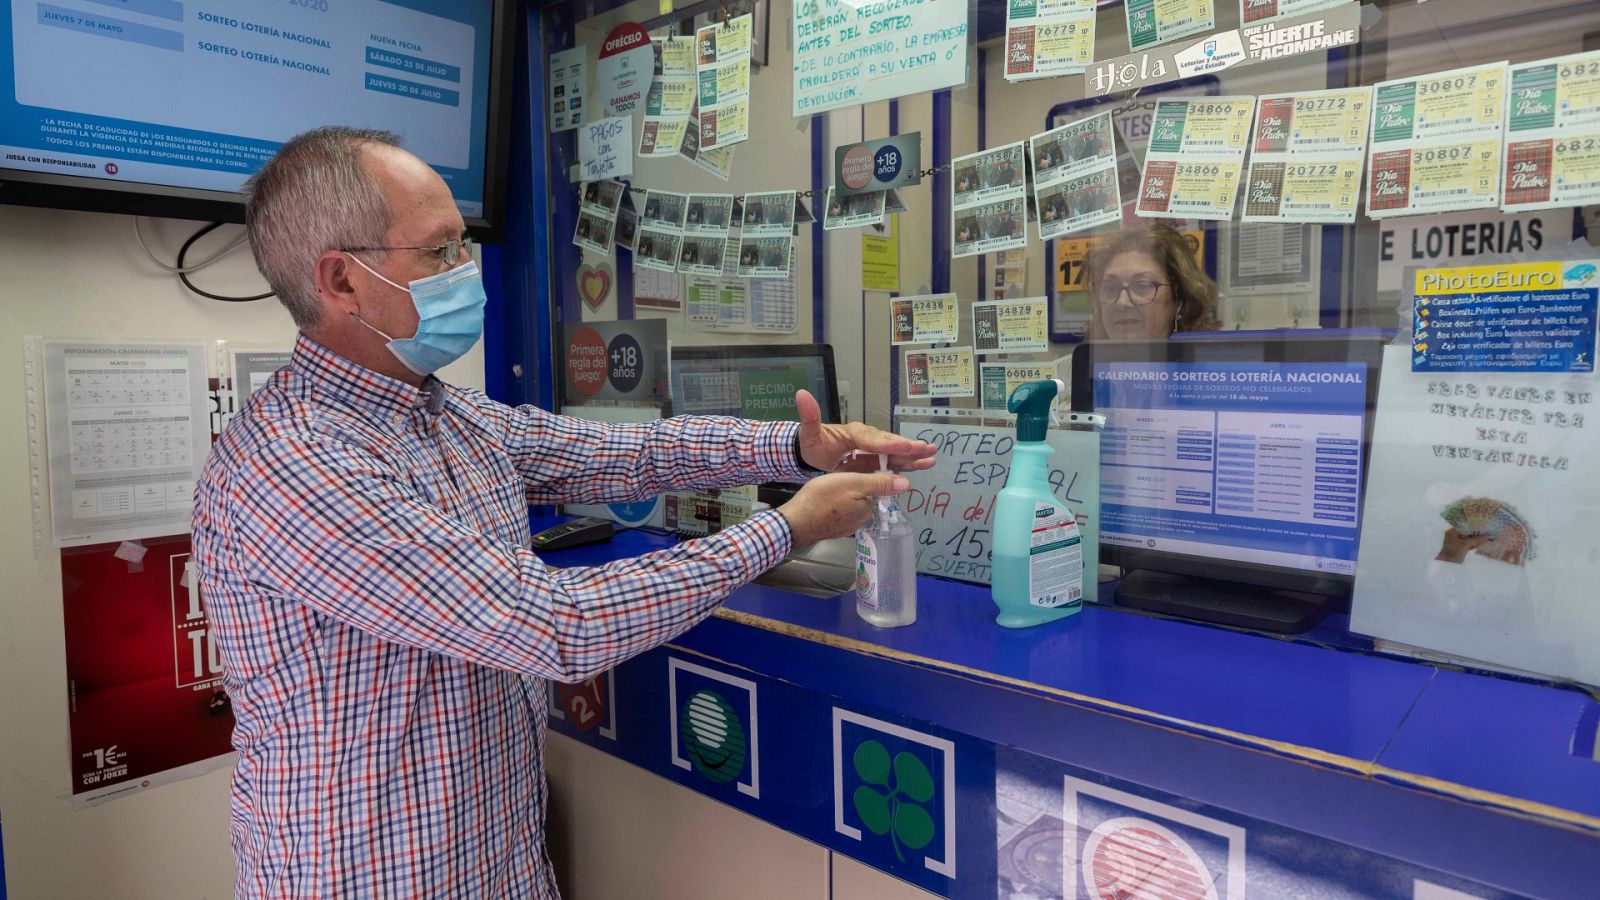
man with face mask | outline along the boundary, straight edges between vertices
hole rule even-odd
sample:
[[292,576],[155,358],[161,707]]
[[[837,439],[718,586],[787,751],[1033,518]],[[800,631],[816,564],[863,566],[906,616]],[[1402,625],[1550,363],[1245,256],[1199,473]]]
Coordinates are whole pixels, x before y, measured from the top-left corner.
[[868,518],[874,497],[906,489],[904,477],[840,472],[814,478],[788,503],[715,535],[602,568],[550,570],[529,550],[528,503],[627,501],[668,490],[793,479],[831,468],[850,450],[888,453],[900,470],[930,467],[933,447],[860,425],[822,425],[814,398],[798,394],[799,424],[684,417],[643,425],[603,425],[495,403],[480,392],[447,385],[433,373],[467,353],[481,337],[486,297],[460,215],[443,180],[386,132],[325,127],[287,142],[248,184],[247,229],[259,267],[300,326],[292,362],[253,394],[214,448],[197,489],[193,534],[202,595],[216,632],[236,721],[232,829],[239,897],[555,897],[544,845],[545,791],[541,757],[549,679],[578,682],[682,632],[709,614],[729,593],[784,558],[793,545],[849,534]]

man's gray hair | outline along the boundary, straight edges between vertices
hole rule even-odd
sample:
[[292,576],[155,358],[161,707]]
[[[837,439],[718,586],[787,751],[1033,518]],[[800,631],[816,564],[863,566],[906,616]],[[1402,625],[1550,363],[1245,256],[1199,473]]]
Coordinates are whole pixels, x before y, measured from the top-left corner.
[[362,149],[368,142],[398,147],[402,139],[391,131],[330,126],[307,131],[289,140],[245,183],[247,235],[259,270],[302,330],[316,326],[321,312],[314,272],[315,261],[328,249],[382,246],[392,221],[392,212],[379,184],[362,165]]

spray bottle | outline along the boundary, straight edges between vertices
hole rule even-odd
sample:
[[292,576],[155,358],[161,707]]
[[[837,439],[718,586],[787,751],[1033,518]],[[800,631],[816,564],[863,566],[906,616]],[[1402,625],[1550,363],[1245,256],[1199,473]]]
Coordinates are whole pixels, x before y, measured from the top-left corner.
[[992,597],[1000,610],[996,623],[1006,627],[1027,627],[1078,613],[1083,607],[1083,543],[1073,511],[1054,496],[1048,477],[1048,460],[1055,450],[1045,441],[1053,401],[1066,390],[1060,380],[1045,380],[1022,384],[1011,393],[1007,409],[1017,415],[1017,434],[1005,487],[998,494],[995,506],[991,577]]
[[[912,624],[916,618],[916,556],[913,532],[907,519],[892,496],[877,497],[872,519],[856,533],[857,557],[857,613],[871,625],[885,628]],[[887,455],[879,454],[880,472],[888,472]]]

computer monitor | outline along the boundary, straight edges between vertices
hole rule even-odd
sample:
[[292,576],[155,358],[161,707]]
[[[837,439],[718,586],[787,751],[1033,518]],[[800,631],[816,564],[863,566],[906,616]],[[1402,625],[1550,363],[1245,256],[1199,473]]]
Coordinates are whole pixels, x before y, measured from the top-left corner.
[[[768,421],[798,421],[793,398],[797,389],[806,388],[818,401],[824,423],[840,423],[838,388],[831,345],[823,344],[776,344],[768,345],[678,346],[671,347],[671,407],[666,414],[728,415]],[[798,490],[799,484],[767,483],[756,486],[759,501],[775,506],[787,501]]]
[[[506,185],[521,4],[506,0],[361,0],[187,4],[170,0],[92,0],[88,3],[0,2],[0,203],[236,222],[244,217],[243,183],[290,137],[317,126],[335,124],[392,131],[443,179],[460,213],[479,240],[498,240],[505,213]],[[589,114],[566,106],[579,100],[556,95],[550,112],[558,118]]]
[[1308,629],[1353,587],[1382,341],[1375,339],[1284,339],[1085,342],[1073,352],[1073,409],[1102,413],[1107,420],[1101,443],[1101,561],[1126,568],[1116,596],[1121,604],[1226,624],[1285,632]]
[[769,421],[797,421],[794,393],[804,387],[818,400],[824,422],[839,423],[838,388],[831,345],[823,344],[775,344],[769,345],[673,346],[671,350],[671,414],[726,415]]

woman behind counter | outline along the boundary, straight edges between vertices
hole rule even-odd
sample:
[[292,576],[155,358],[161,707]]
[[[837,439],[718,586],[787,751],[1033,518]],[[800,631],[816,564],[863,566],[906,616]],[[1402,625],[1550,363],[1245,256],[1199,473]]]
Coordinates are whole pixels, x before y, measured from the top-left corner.
[[1217,330],[1221,326],[1216,316],[1217,286],[1196,264],[1190,239],[1167,226],[1159,225],[1146,228],[1127,229],[1103,239],[1092,255],[1087,274],[1092,301],[1090,339],[1163,339],[1176,332]]

